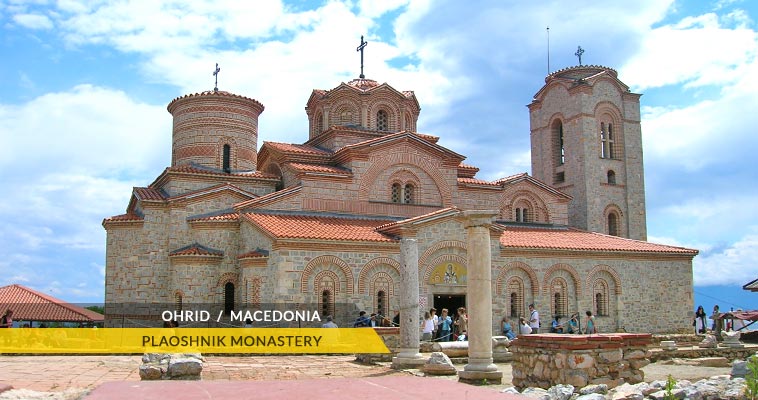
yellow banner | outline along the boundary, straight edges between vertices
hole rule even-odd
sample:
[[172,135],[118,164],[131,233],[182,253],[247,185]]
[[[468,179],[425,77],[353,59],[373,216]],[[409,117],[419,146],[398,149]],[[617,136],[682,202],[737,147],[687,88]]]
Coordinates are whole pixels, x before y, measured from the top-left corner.
[[373,329],[367,328],[11,328],[0,330],[0,353],[108,354],[113,353],[223,353],[278,354],[359,353],[390,353],[383,341]]

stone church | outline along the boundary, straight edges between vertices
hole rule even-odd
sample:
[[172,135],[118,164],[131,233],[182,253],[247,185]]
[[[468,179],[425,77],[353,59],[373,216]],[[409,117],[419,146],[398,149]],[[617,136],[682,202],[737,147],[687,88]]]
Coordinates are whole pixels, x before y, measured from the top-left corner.
[[147,187],[135,187],[125,213],[102,221],[107,233],[105,313],[109,326],[138,326],[152,316],[108,310],[109,304],[169,304],[178,309],[194,304],[221,303],[226,310],[255,308],[278,304],[316,309],[322,314],[335,315],[339,326],[350,326],[358,309],[390,316],[400,307],[400,238],[417,239],[420,309],[466,306],[467,302],[467,240],[461,216],[463,210],[493,210],[497,213],[490,226],[493,332],[504,315],[515,323],[533,302],[542,316],[544,331],[553,315],[565,316],[591,309],[601,332],[669,332],[690,330],[693,305],[692,259],[698,251],[647,242],[639,94],[632,93],[612,69],[600,66],[575,66],[551,73],[529,104],[532,171],[489,181],[476,178],[479,168],[464,163],[466,157],[440,145],[436,136],[418,132],[417,123],[421,107],[413,91],[403,91],[371,79],[359,78],[327,90],[313,90],[305,105],[309,135],[303,144],[265,141],[258,147],[258,119],[265,106],[251,98],[216,90],[178,97],[167,105],[173,119],[172,163]]

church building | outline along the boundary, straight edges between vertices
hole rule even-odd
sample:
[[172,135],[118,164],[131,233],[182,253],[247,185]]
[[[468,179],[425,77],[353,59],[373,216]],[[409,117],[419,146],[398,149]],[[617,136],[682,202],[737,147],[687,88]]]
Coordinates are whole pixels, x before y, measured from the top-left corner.
[[390,316],[400,307],[400,239],[415,238],[418,244],[419,308],[453,309],[467,304],[467,240],[461,212],[468,210],[495,210],[490,227],[493,333],[504,315],[515,323],[519,316],[528,316],[528,304],[535,303],[545,332],[552,316],[593,311],[600,332],[690,332],[693,306],[692,260],[698,251],[647,242],[639,94],[632,93],[612,69],[600,66],[575,66],[551,73],[528,106],[531,129],[532,175],[522,173],[491,181],[476,178],[479,168],[465,163],[465,156],[438,144],[439,137],[417,131],[421,105],[413,92],[361,77],[328,90],[314,89],[305,105],[309,133],[303,143],[258,142],[258,119],[265,106],[252,98],[217,90],[181,96],[167,105],[173,119],[172,163],[147,187],[135,187],[125,213],[102,221],[107,233],[106,276],[106,326],[140,326],[152,317],[108,311],[109,304],[170,304],[177,309],[193,304],[222,304],[226,310],[256,309],[270,303],[316,309],[322,315],[333,315],[340,327],[350,327],[358,309]]

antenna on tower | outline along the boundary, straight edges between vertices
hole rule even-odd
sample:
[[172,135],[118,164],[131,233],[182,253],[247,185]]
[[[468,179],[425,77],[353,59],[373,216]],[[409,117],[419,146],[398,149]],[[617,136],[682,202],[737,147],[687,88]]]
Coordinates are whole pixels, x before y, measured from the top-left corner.
[[550,72],[550,50],[549,31],[549,27],[548,25],[546,29],[547,35],[547,73],[549,76]]

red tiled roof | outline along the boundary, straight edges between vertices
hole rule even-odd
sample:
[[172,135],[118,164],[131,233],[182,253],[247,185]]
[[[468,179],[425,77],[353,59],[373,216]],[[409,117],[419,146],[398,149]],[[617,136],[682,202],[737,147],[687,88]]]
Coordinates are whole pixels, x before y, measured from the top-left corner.
[[387,220],[383,220],[330,216],[295,215],[280,214],[245,213],[244,217],[276,238],[284,238],[353,241],[392,242],[396,241],[376,231],[376,227],[391,222]]
[[237,257],[238,259],[251,258],[260,258],[267,257],[268,255],[258,251],[251,251],[246,253],[238,255]]
[[532,227],[514,227],[508,226],[503,232],[500,238],[501,245],[508,248],[528,248],[566,250],[591,251],[625,252],[660,253],[688,255],[695,256],[699,251],[686,248],[657,244],[644,241],[634,240],[571,228],[565,229],[555,229]]
[[191,165],[181,165],[179,166],[173,166],[166,169],[167,172],[175,172],[186,173],[201,174],[220,175],[240,177],[253,177],[271,179],[279,179],[277,176],[259,171],[232,172],[228,173],[220,171],[202,168]]
[[280,190],[249,200],[234,204],[234,208],[238,210],[257,204],[266,202],[275,199],[286,197],[290,195],[298,193],[302,188],[301,184],[296,186],[293,186]]
[[198,217],[188,218],[188,221],[193,222],[205,222],[228,221],[235,221],[239,219],[239,213],[233,212],[226,213],[217,215]]
[[103,315],[85,308],[77,306],[18,284],[0,287],[0,315],[8,309],[13,310],[13,320],[34,321],[82,322],[100,322],[104,320]]
[[429,213],[406,219],[399,221],[393,221],[383,225],[377,227],[376,229],[377,231],[388,232],[392,231],[396,227],[415,223],[424,220],[429,219],[433,219],[440,215],[444,215],[450,213],[454,214],[462,211],[456,207],[448,207],[446,208],[440,209]]
[[457,180],[458,183],[467,184],[483,185],[497,187],[499,186],[499,184],[495,182],[491,182],[475,178],[458,177]]
[[287,153],[305,154],[316,155],[330,155],[331,153],[313,146],[298,144],[285,143],[265,141],[264,144],[277,150]]
[[143,221],[144,218],[134,213],[128,213],[105,218],[102,223],[111,222],[122,222]]
[[193,243],[193,244],[180,248],[169,253],[169,256],[222,256],[224,252],[204,246],[197,243]]
[[353,174],[347,169],[334,166],[322,165],[311,164],[295,163],[287,163],[297,171],[306,172],[310,172],[332,174],[336,174],[348,176]]
[[362,78],[357,78],[359,79],[354,79],[348,82],[347,81],[347,85],[365,91],[369,90],[375,87],[379,86],[378,82],[374,80]]
[[165,200],[166,198],[163,193],[159,190],[154,188],[136,187],[133,190],[135,196],[140,200]]
[[508,182],[523,178],[528,176],[528,174],[524,172],[524,173],[515,174],[507,177],[501,178],[495,181],[495,183],[499,184],[508,183]]
[[264,106],[256,100],[245,96],[238,95],[225,91],[216,91],[208,90],[200,93],[188,94],[178,97],[172,100],[167,107],[170,111],[172,104],[180,100],[191,98],[204,97],[208,96],[209,97],[227,97],[245,100],[251,101],[258,105],[263,111]]

